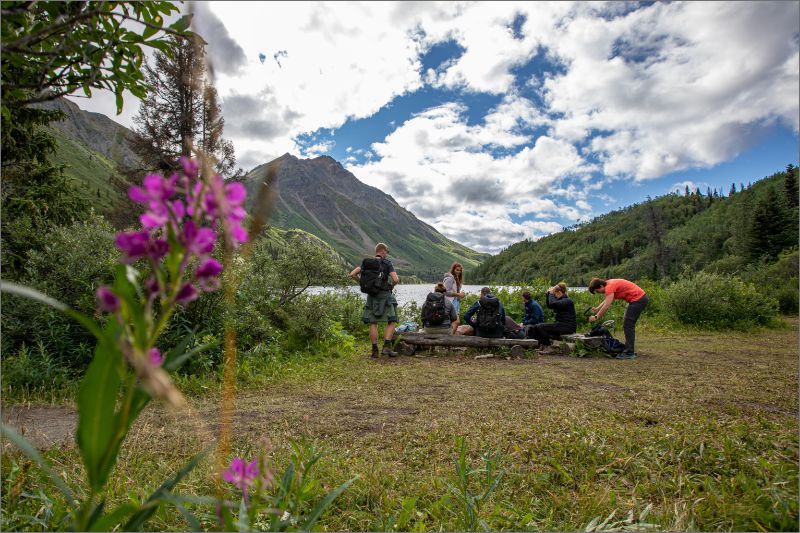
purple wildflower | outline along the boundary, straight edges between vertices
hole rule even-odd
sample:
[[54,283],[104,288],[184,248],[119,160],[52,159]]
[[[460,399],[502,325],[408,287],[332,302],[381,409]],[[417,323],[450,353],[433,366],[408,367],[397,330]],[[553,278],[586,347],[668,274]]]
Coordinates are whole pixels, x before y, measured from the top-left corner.
[[223,267],[219,262],[212,258],[208,258],[201,262],[195,271],[195,276],[201,289],[207,292],[212,292],[218,288],[220,284],[218,277],[221,272]]
[[159,366],[164,362],[164,358],[159,349],[155,347],[150,350],[149,355],[149,362],[154,366]]
[[241,183],[235,182],[226,184],[221,176],[215,175],[209,182],[210,189],[204,197],[203,202],[208,218],[213,221],[220,221],[225,231],[226,236],[234,247],[239,243],[247,241],[248,237],[246,230],[242,228],[240,223],[246,216],[246,212],[242,207],[247,191]]
[[184,174],[191,179],[195,179],[197,177],[199,169],[199,163],[197,160],[193,160],[187,157],[181,157],[180,161]]
[[175,184],[178,178],[176,174],[167,179],[157,174],[146,175],[143,182],[144,188],[133,186],[129,188],[129,196],[133,201],[147,205],[149,210],[140,216],[140,221],[145,229],[151,229],[162,227],[169,219],[168,201],[175,192]]
[[99,309],[104,312],[115,312],[119,309],[120,301],[118,297],[106,286],[99,286],[96,293]]
[[205,227],[197,228],[193,220],[187,220],[184,226],[183,231],[180,239],[186,250],[193,254],[200,256],[210,254],[213,250],[217,235],[212,229]]
[[236,457],[232,460],[229,468],[223,471],[222,476],[224,480],[233,484],[241,490],[246,495],[249,488],[259,474],[259,470],[256,458],[249,463],[245,463],[244,459]]
[[197,299],[198,295],[197,291],[192,284],[186,283],[180,288],[176,297],[176,302],[184,305],[196,299]]
[[147,254],[148,250],[149,237],[149,233],[145,231],[139,232],[124,232],[120,233],[116,236],[115,243],[116,247],[122,251],[124,255],[121,260],[122,263],[129,264],[134,262]]

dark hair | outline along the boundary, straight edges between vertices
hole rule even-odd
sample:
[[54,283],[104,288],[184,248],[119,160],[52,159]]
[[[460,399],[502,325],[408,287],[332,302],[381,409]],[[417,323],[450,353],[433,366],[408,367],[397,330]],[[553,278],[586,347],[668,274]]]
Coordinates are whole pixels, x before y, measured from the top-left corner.
[[601,288],[606,286],[606,280],[598,278],[593,278],[590,282],[588,287],[588,291],[593,295],[597,289]]
[[434,292],[445,293],[446,293],[446,289],[443,283],[439,282],[441,283],[437,283],[434,288]]
[[522,294],[523,299],[528,300],[532,299],[531,298],[531,296],[530,292],[526,290]]
[[481,287],[480,294],[482,296],[484,296],[492,291],[490,287],[483,287],[482,289]]

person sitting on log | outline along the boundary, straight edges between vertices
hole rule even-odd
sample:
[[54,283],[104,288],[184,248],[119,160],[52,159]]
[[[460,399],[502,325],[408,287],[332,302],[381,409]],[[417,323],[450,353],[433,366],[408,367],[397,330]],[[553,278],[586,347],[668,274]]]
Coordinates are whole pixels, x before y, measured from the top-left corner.
[[427,295],[426,300],[422,307],[421,314],[421,319],[425,334],[444,335],[455,335],[459,322],[459,318],[452,302],[446,299],[445,296],[447,289],[443,283],[437,283],[433,291]]
[[530,337],[538,340],[541,346],[547,346],[551,345],[551,340],[560,338],[561,335],[571,334],[576,332],[577,324],[577,319],[573,302],[567,295],[567,288],[565,283],[562,282],[548,289],[546,296],[546,306],[555,312],[555,323],[539,323],[528,329]]
[[464,319],[466,323],[472,325],[475,329],[475,335],[480,337],[489,338],[502,338],[505,326],[505,310],[502,303],[498,298],[491,294],[489,287],[483,287],[480,292],[480,299],[474,303],[464,315]]

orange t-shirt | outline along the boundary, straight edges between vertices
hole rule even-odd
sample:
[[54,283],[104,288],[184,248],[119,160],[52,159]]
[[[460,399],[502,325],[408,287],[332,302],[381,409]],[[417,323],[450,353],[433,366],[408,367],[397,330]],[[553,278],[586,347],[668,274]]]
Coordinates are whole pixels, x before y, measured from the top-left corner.
[[644,290],[637,285],[629,281],[622,279],[608,279],[605,288],[605,294],[614,293],[614,299],[622,299],[629,303],[631,303],[639,300],[646,294]]

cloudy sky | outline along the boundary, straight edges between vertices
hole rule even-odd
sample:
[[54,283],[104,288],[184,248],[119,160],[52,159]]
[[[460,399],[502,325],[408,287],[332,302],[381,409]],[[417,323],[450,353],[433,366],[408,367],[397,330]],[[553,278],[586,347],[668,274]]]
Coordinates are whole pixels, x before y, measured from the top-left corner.
[[[603,3],[535,2],[329,2],[194,2],[195,30],[206,38],[226,122],[224,134],[234,142],[240,166],[247,170],[288,152],[299,157],[332,156],[363,182],[381,188],[403,206],[447,236],[474,249],[493,253],[524,238],[534,239],[623,206],[689,186],[728,192],[732,183],[754,181],[798,162],[800,2]],[[113,118],[129,126],[137,105],[128,99],[124,115]],[[88,110],[93,103],[82,100],[77,103]]]

